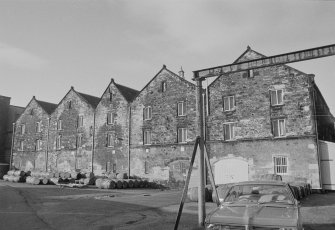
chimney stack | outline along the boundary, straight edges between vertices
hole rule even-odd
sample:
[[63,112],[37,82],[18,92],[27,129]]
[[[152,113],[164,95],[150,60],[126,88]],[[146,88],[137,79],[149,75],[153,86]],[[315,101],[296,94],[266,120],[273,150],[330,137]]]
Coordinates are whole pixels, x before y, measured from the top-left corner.
[[179,72],[178,72],[180,77],[183,78],[184,78],[184,72],[182,68],[182,66]]

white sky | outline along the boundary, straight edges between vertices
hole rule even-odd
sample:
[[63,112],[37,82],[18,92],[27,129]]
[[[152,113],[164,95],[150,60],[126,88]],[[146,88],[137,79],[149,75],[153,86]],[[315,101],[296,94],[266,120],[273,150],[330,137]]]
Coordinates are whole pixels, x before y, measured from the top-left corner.
[[[77,91],[100,97],[112,78],[118,83],[139,90],[143,88],[164,65],[177,74],[182,65],[188,80],[192,79],[192,71],[220,65],[230,64],[246,50],[247,46],[267,56],[321,46],[335,44],[335,1],[331,0],[216,0],[109,0],[0,0],[0,95],[12,97],[11,105],[26,106],[34,95],[40,100],[58,103],[73,85]],[[316,81],[332,112],[335,116],[335,67],[335,56],[290,65],[306,73],[315,73]]]

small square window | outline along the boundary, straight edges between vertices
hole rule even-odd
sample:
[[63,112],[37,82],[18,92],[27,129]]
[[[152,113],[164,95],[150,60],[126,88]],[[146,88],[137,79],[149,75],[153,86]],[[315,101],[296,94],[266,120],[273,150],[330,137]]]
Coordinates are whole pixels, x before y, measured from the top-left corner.
[[275,156],[273,157],[274,163],[274,174],[280,174],[278,175],[287,174],[288,170],[288,160],[287,156]]

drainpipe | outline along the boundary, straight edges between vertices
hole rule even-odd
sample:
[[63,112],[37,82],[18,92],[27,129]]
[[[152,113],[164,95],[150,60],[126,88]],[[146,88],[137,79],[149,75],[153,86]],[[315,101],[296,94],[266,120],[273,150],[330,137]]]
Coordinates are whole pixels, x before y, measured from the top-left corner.
[[10,171],[12,169],[13,157],[14,140],[15,136],[15,128],[16,124],[14,121],[12,124],[13,128],[12,126],[12,136],[11,149],[10,160],[9,167]]
[[131,140],[130,142],[131,138],[131,107],[129,104],[128,119],[128,180],[130,177],[130,148]]
[[49,139],[50,123],[50,119],[51,121],[50,117],[48,117],[48,121],[47,136],[47,140],[46,145],[47,143],[46,148],[46,163],[45,168],[47,172],[48,170],[48,160],[49,144]]
[[94,111],[93,118],[94,118],[93,123],[94,121],[93,125],[93,129],[92,140],[92,160],[91,158],[92,166],[91,164],[92,170],[91,168],[93,174],[94,172],[94,167],[93,169],[94,165],[94,161],[95,145],[95,118],[96,120],[95,116],[95,112]]

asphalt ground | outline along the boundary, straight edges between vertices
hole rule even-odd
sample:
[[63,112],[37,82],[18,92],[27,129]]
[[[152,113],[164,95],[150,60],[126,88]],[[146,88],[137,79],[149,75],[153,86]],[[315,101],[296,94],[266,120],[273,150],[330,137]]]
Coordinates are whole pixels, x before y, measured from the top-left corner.
[[[50,185],[31,185],[23,183],[19,183],[5,182],[0,180],[0,230],[34,229],[53,230],[74,230],[78,229],[82,230],[137,229],[157,229],[162,230],[169,229],[173,229],[179,207],[182,191],[178,190],[137,189],[113,190],[104,190],[93,188],[69,188]],[[323,194],[313,194],[305,198],[301,202],[301,209],[304,226],[306,230],[311,230],[318,229],[322,230],[335,229],[335,192]],[[196,202],[186,202],[184,207],[180,222],[179,229],[197,229],[198,217],[197,213],[198,205]],[[215,207],[215,203],[206,203],[206,213]]]

